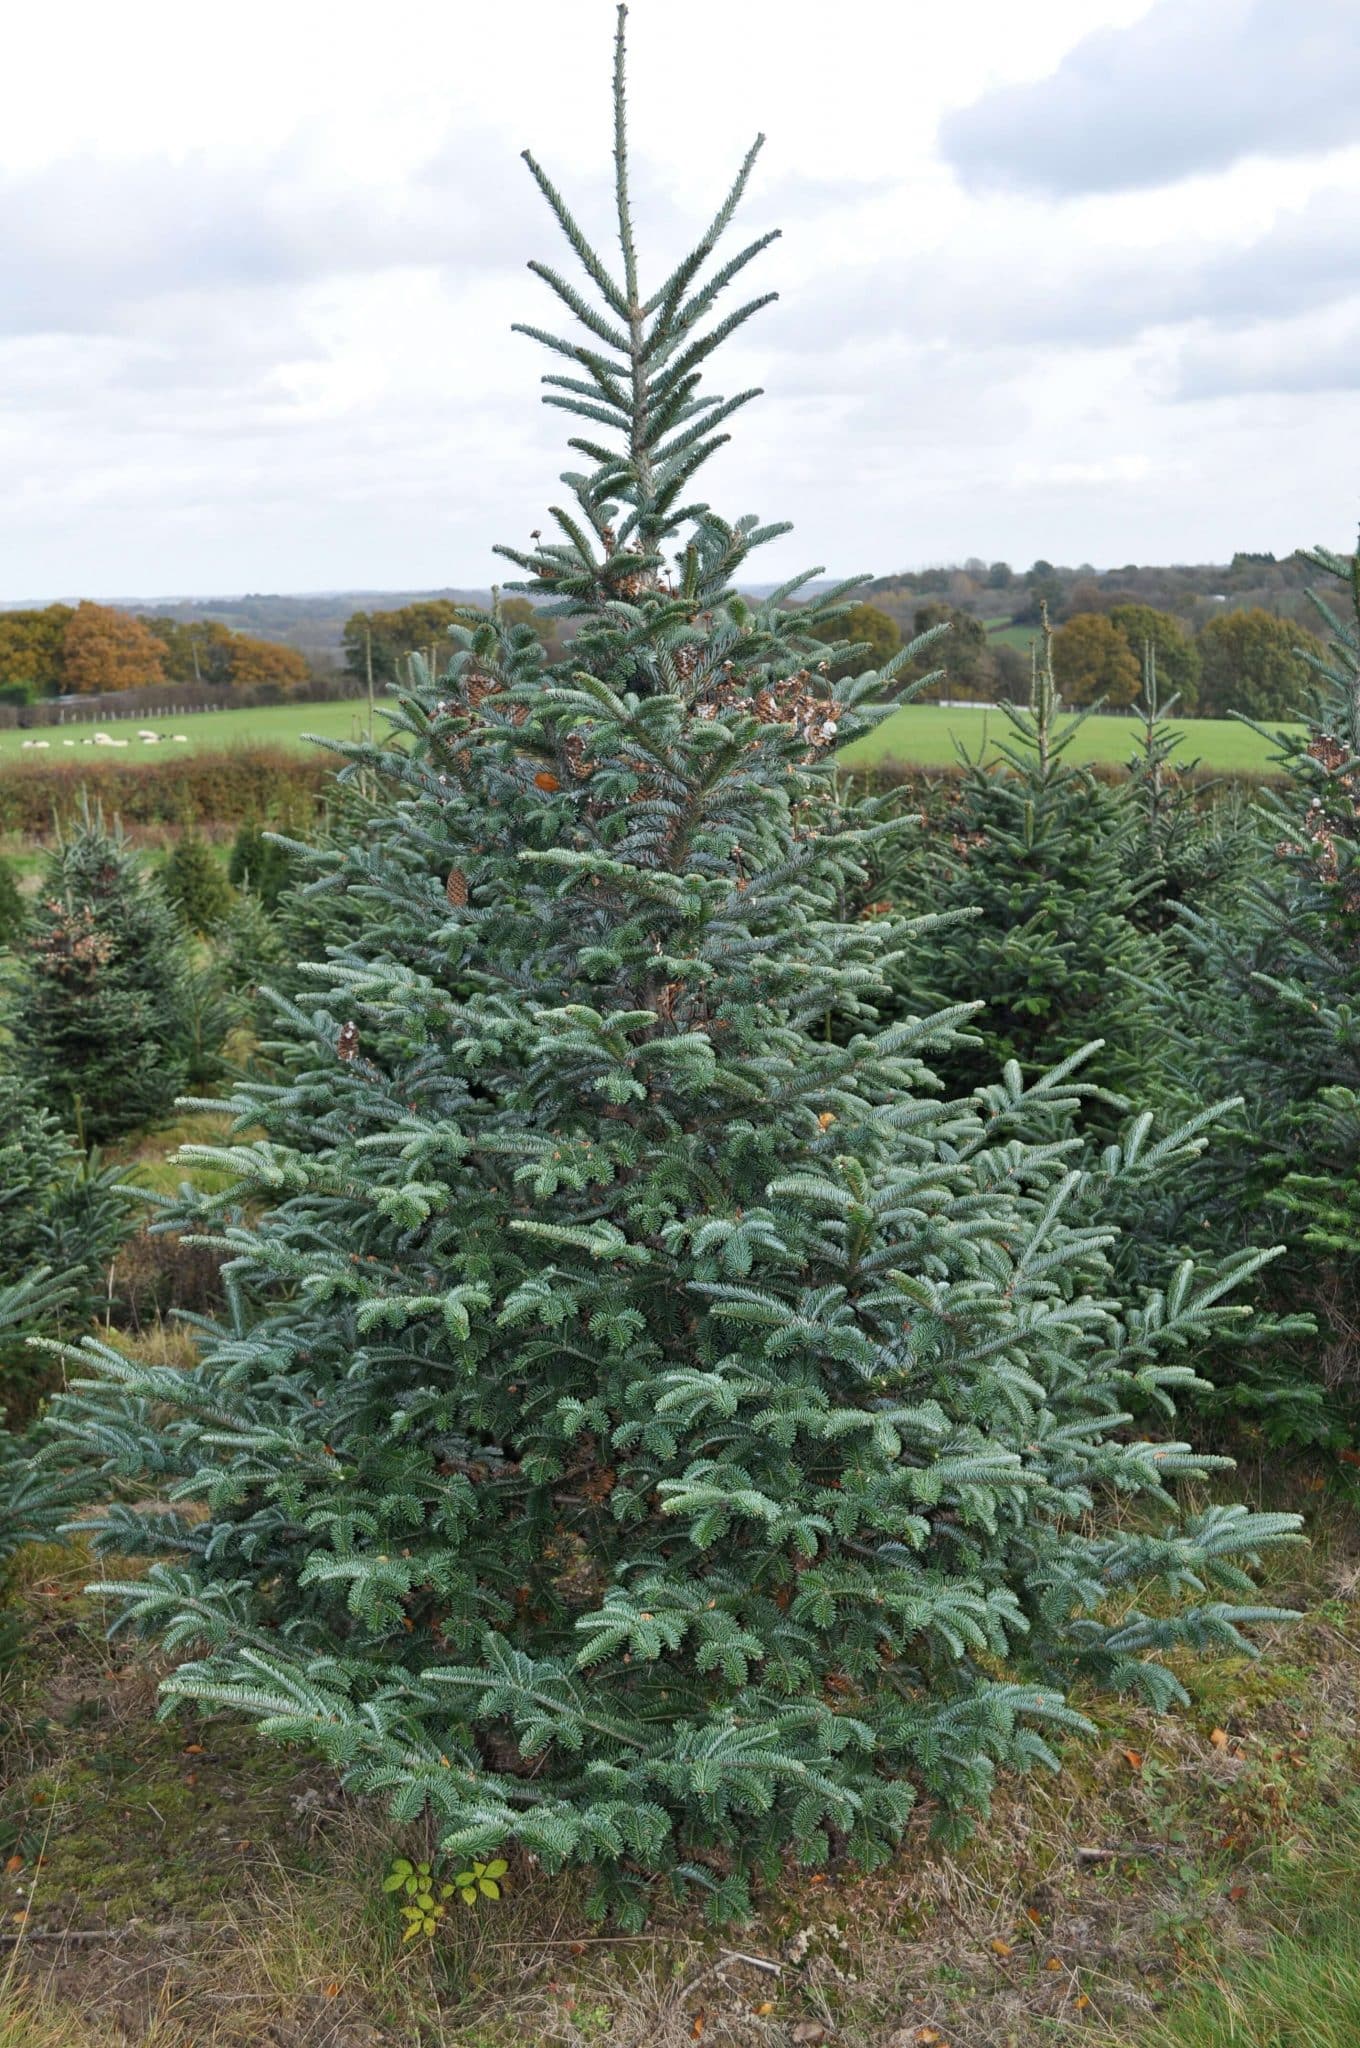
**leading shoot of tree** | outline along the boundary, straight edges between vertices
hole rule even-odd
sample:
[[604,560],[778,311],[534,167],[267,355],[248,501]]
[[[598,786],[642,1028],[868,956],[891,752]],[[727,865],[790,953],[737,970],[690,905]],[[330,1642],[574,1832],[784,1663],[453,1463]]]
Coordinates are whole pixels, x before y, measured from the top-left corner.
[[[235,1089],[234,1194],[202,1203],[194,1225],[226,1246],[230,1308],[187,1373],[87,1345],[59,1420],[65,1443],[103,1471],[97,1542],[148,1567],[108,1589],[128,1620],[160,1633],[174,1664],[166,1696],[253,1713],[270,1734],[317,1749],[408,1820],[429,1809],[449,1858],[521,1855],[594,1867],[596,1909],[640,1921],[657,1884],[703,1890],[717,1917],[745,1911],[751,1878],[844,1849],[865,1866],[889,1856],[919,1795],[947,1822],[984,1801],[996,1769],[1054,1762],[1053,1735],[1085,1725],[1064,1696],[1077,1678],[1176,1698],[1164,1650],[1226,1641],[1260,1614],[1248,1569],[1293,1521],[1221,1505],[1180,1520],[1173,1486],[1207,1462],[1147,1428],[1190,1375],[1183,1348],[1236,1311],[1223,1299],[1261,1255],[1209,1274],[1184,1263],[1136,1302],[1118,1298],[1100,1206],[1115,1179],[1150,1182],[1202,1141],[1194,1128],[1156,1143],[1138,1120],[1093,1176],[1076,1167],[1077,1060],[1036,1081],[1013,1068],[965,1102],[942,1101],[927,1066],[972,1012],[878,1021],[910,925],[840,919],[880,828],[839,813],[827,764],[832,745],[876,718],[915,647],[860,675],[848,645],[815,638],[847,592],[800,609],[736,594],[754,549],[784,528],[719,518],[693,486],[742,404],[701,391],[706,361],[766,300],[723,311],[724,295],[769,239],[717,256],[757,152],[691,254],[654,289],[640,281],[629,199],[621,20],[615,86],[619,269],[601,259],[532,158],[581,278],[533,266],[575,323],[571,336],[528,329],[555,357],[547,396],[578,428],[555,536],[511,557],[579,630],[555,664],[530,624],[465,625],[437,679],[416,658],[393,720],[404,745],[348,748],[357,822],[311,886],[313,915],[345,897],[311,1000],[279,1005],[279,1080]],[[1102,1517],[1114,1495],[1142,1510]]]

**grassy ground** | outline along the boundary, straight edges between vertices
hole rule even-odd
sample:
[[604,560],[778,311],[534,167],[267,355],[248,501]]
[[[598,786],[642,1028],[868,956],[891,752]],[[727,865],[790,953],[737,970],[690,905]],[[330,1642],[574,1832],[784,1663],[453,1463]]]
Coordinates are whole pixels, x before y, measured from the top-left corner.
[[[848,769],[882,769],[891,765],[944,766],[957,762],[961,750],[972,757],[994,758],[997,742],[1006,740],[1012,729],[1003,711],[973,707],[955,708],[936,705],[908,705],[891,715],[870,735],[845,749],[839,758]],[[1175,720],[1182,739],[1177,758],[1185,766],[1198,757],[1204,770],[1217,773],[1260,774],[1272,772],[1272,744],[1251,729],[1232,720]],[[1084,722],[1074,741],[1068,758],[1081,762],[1126,763],[1137,747],[1139,728],[1132,719],[1095,714]]]
[[[1360,1692],[1360,1516],[1344,1479],[1274,1472],[1256,1491],[1307,1508],[1315,1545],[1278,1565],[1270,1592],[1307,1610],[1302,1624],[1272,1633],[1260,1663],[1224,1655],[1180,1664],[1193,1704],[1162,1720],[1119,1704],[1091,1702],[1100,1734],[1071,1748],[1062,1777],[1005,1785],[973,1844],[950,1856],[929,1847],[923,1814],[892,1869],[865,1880],[837,1869],[791,1876],[748,1927],[719,1939],[690,1917],[664,1913],[643,1937],[619,1938],[585,1923],[579,1879],[552,1879],[514,1859],[504,1900],[454,1914],[433,1941],[405,1949],[380,1879],[391,1855],[425,1848],[419,1829],[396,1829],[377,1806],[348,1801],[308,1760],[268,1747],[228,1714],[155,1721],[156,1663],[135,1644],[107,1645],[79,1550],[43,1549],[22,1557],[11,1592],[28,1632],[2,1711],[0,1831],[0,2048],[508,2048],[528,2041],[549,2048],[678,2048],[697,2039],[749,2048],[828,2042],[835,2048],[1173,2048],[1352,2048],[1360,2035],[1360,1804],[1355,1792]],[[177,1358],[176,1340],[156,1331],[141,1341]]]
[[1014,625],[1007,618],[996,621],[986,621],[989,641],[994,645],[1003,645],[1011,647],[1023,653],[1027,653],[1036,636],[1036,629],[1029,625]]
[[[118,761],[142,761],[153,757],[158,750],[136,738],[142,728],[169,735],[183,734],[189,748],[214,751],[236,745],[303,747],[308,733],[339,739],[361,738],[367,730],[367,703],[348,700],[328,703],[289,704],[197,713],[174,712],[98,723],[82,722],[22,732],[16,729],[0,730],[0,759],[24,755],[23,740],[48,740],[47,750],[29,751],[34,759],[47,762],[69,751],[64,743],[91,740],[96,729],[128,742],[127,748],[99,748],[99,755]],[[157,743],[168,751],[180,751],[172,737]]]
[[[147,728],[184,734],[188,747],[212,751],[234,745],[305,746],[305,734],[344,739],[362,737],[367,728],[367,706],[347,701],[194,714],[147,720]],[[852,769],[893,762],[926,766],[948,765],[957,759],[960,745],[971,754],[988,750],[1009,730],[1003,713],[993,710],[925,705],[903,707],[866,739],[847,749],[842,757]],[[1266,773],[1271,767],[1269,743],[1248,728],[1228,720],[1180,720],[1184,739],[1182,758],[1202,757],[1203,767],[1213,772]],[[1085,722],[1072,753],[1077,760],[1124,762],[1135,746],[1137,728],[1130,719],[1096,715]],[[69,755],[64,742],[91,738],[94,725],[72,725],[24,735],[12,730],[0,731],[0,759],[16,756],[42,762]],[[153,758],[157,750],[136,739],[141,720],[117,722],[100,728],[128,741],[127,748],[97,750],[100,757],[116,764]],[[48,750],[22,755],[22,738],[47,738]],[[179,751],[172,739],[158,744]],[[82,749],[84,759],[95,750]]]

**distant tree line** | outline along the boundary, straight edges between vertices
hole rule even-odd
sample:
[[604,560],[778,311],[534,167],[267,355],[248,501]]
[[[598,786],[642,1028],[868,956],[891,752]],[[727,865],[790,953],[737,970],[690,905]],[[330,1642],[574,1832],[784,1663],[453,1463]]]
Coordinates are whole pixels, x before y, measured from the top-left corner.
[[19,704],[68,695],[97,696],[167,684],[198,684],[254,693],[255,700],[275,690],[280,696],[308,682],[312,671],[306,657],[295,648],[237,632],[212,619],[186,623],[170,617],[135,615],[119,608],[86,601],[76,605],[54,604],[37,609],[0,612],[0,702]]
[[[1042,560],[1020,575],[1003,563],[914,572],[870,585],[874,601],[859,603],[826,637],[854,638],[866,647],[859,666],[878,665],[909,640],[943,624],[949,628],[904,671],[909,679],[940,672],[922,691],[922,698],[1023,702],[1029,694],[1031,662],[1027,642],[1045,615],[1054,626],[1054,676],[1067,703],[1124,708],[1139,696],[1148,657],[1154,660],[1162,701],[1176,698],[1179,714],[1218,717],[1238,713],[1257,720],[1289,721],[1303,714],[1323,647],[1286,600],[1305,573],[1299,565],[1260,555],[1238,555],[1226,569],[1138,569],[1134,564],[1107,574],[1059,570]],[[1180,610],[1154,604],[1129,589],[1165,588],[1178,584]],[[1209,595],[1190,587],[1216,581],[1224,587]]]

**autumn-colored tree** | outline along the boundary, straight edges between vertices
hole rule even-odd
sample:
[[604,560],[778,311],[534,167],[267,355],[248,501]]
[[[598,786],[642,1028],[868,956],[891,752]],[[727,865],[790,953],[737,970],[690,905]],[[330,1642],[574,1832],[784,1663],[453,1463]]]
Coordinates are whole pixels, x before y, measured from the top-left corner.
[[1065,700],[1081,706],[1100,700],[1115,707],[1131,703],[1141,687],[1141,667],[1122,631],[1109,618],[1101,614],[1079,613],[1053,635],[1052,656],[1055,681]]
[[845,613],[821,626],[814,626],[809,629],[813,637],[826,643],[845,642],[863,643],[863,652],[838,665],[832,671],[833,680],[841,680],[846,676],[881,667],[901,646],[901,632],[895,620],[879,608],[869,603],[855,603]]
[[159,616],[142,619],[165,648],[165,679],[182,683],[199,683],[216,687],[255,688],[272,685],[285,692],[307,681],[310,673],[306,657],[292,646],[234,631],[219,620],[185,621]]
[[67,629],[75,614],[72,606],[55,603],[44,608],[0,613],[0,684],[29,684],[35,695],[55,696],[64,686],[64,646]]
[[216,620],[182,620],[171,617],[142,615],[142,621],[165,648],[165,675],[167,680],[178,683],[198,683],[225,687],[230,679],[232,645],[237,636],[224,624]]
[[1221,613],[1203,626],[1198,643],[1201,660],[1201,709],[1210,715],[1226,716],[1235,711],[1254,719],[1292,720],[1302,712],[1311,689],[1313,673],[1305,654],[1325,655],[1321,642],[1303,627],[1256,607]]
[[290,690],[308,682],[310,672],[306,657],[297,649],[280,643],[234,633],[231,637],[229,681],[237,689],[273,686],[282,691]]
[[165,648],[141,620],[111,607],[85,601],[79,604],[67,627],[64,645],[64,688],[80,694],[97,694],[141,687],[165,681]]
[[1120,630],[1141,668],[1145,650],[1151,646],[1162,700],[1178,697],[1178,710],[1184,715],[1194,711],[1198,703],[1201,667],[1200,653],[1194,639],[1175,615],[1142,603],[1126,602],[1112,607],[1108,615],[1111,623]]
[[939,683],[926,685],[922,693],[923,700],[993,696],[998,673],[983,622],[972,613],[934,599],[916,607],[911,621],[914,639],[944,624],[950,629],[931,645],[908,673],[923,675],[936,671],[944,671]]
[[370,656],[374,681],[380,684],[396,682],[409,654],[428,654],[432,647],[446,652],[450,625],[467,615],[467,608],[449,599],[422,600],[391,611],[356,612],[346,621],[342,634],[347,670],[362,679],[367,675]]

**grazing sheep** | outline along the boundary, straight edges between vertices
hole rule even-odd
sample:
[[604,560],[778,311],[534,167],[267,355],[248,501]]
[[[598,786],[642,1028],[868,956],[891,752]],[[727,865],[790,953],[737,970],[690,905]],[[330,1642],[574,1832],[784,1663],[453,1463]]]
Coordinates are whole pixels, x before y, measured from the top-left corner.
[[187,735],[179,734],[175,734],[171,736],[174,742],[179,743],[187,743]]

